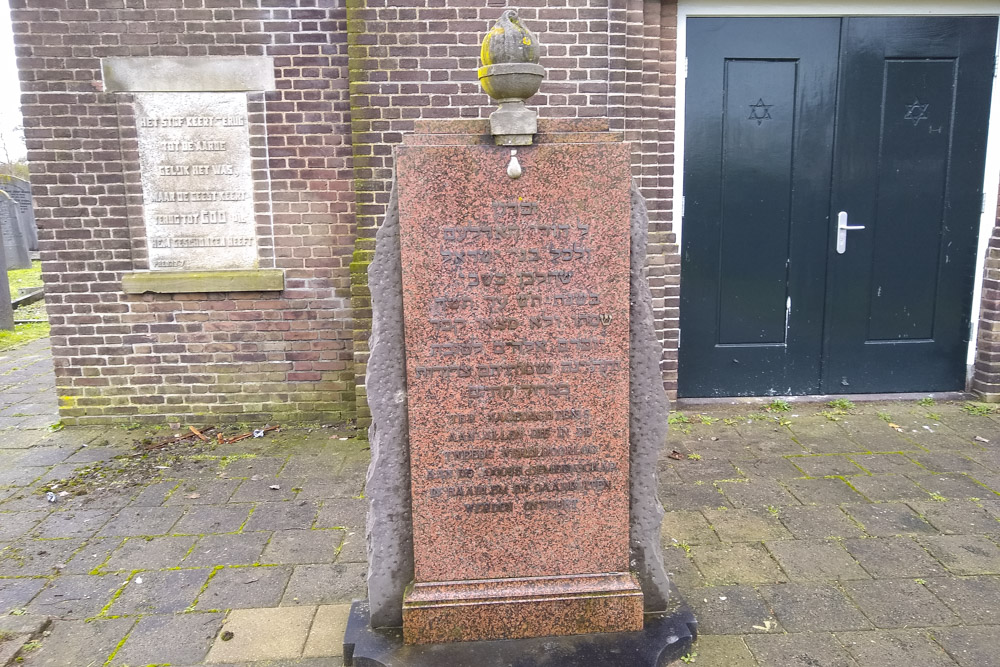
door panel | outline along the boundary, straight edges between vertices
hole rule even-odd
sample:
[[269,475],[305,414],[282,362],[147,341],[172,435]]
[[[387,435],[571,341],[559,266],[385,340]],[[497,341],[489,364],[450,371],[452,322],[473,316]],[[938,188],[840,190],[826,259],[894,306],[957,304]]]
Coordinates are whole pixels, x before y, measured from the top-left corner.
[[[790,194],[792,186],[794,115],[783,111],[795,109],[796,65],[795,61],[729,60],[725,63],[725,89],[723,107],[722,146],[721,275],[719,301],[719,345],[784,345],[786,337],[786,304],[788,296],[788,259],[790,236]],[[759,96],[766,91],[767,103]]]
[[[813,259],[823,254],[826,240],[839,35],[839,19],[703,19],[688,20],[689,63],[685,173],[685,210],[682,255],[680,390],[682,396],[743,395],[762,393],[813,393],[818,390],[825,267]],[[819,224],[807,226],[797,222],[818,219]]]
[[864,225],[866,229],[848,232],[847,252],[838,255],[831,240],[822,390],[826,393],[911,392],[961,390],[964,386],[976,249],[984,173],[986,136],[997,25],[996,18],[906,18],[845,18],[833,191],[833,211],[847,211],[849,224]]
[[[706,18],[688,19],[688,58],[679,392],[684,397],[786,394],[942,391],[963,389],[997,25],[997,18],[860,17],[839,19]],[[836,222],[843,210],[849,224],[865,228],[847,232],[846,252],[837,253]]]

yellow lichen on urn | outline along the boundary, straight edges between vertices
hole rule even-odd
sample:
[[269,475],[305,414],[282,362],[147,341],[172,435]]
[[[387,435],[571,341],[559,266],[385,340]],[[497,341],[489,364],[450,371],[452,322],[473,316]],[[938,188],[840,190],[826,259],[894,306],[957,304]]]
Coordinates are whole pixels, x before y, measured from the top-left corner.
[[539,63],[539,54],[537,48],[537,40],[533,34],[520,23],[516,10],[506,10],[491,30],[486,35],[482,43],[480,57],[483,66],[510,63]]

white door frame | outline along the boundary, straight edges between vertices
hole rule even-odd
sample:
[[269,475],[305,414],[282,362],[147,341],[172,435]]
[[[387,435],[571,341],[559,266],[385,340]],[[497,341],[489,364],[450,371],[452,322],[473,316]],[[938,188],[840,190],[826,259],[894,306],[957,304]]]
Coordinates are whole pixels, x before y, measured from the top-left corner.
[[[675,189],[673,219],[677,242],[681,244],[684,182],[684,148],[687,53],[686,19],[690,17],[727,16],[741,17],[766,16],[778,17],[869,16],[904,15],[915,16],[1000,16],[996,0],[969,0],[943,2],[939,0],[884,0],[873,2],[846,0],[825,3],[788,0],[772,0],[767,4],[744,2],[721,2],[709,0],[678,0],[675,147]],[[967,360],[970,370],[974,363],[984,277],[984,265],[989,240],[997,221],[997,204],[1000,187],[1000,89],[995,70],[987,144],[983,210],[980,226],[971,317],[970,341]],[[1000,59],[1000,37],[998,37],[997,54]]]

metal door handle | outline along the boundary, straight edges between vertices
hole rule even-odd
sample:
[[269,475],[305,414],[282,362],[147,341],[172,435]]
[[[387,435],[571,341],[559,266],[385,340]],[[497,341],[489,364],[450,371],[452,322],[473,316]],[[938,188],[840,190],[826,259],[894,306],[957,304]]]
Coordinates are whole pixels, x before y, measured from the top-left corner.
[[852,226],[848,225],[848,212],[842,211],[838,213],[837,222],[837,245],[836,249],[838,254],[845,254],[847,247],[847,231],[862,230],[866,227],[859,225]]

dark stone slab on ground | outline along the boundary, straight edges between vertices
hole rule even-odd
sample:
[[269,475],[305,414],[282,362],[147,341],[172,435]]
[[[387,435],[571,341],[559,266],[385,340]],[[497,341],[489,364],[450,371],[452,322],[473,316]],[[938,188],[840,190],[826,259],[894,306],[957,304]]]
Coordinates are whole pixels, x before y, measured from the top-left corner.
[[366,600],[353,603],[344,641],[344,666],[349,667],[507,667],[577,667],[581,665],[600,665],[604,667],[656,667],[669,664],[689,653],[697,632],[694,616],[674,593],[671,598],[676,608],[672,613],[660,615],[646,614],[644,631],[635,633],[611,633],[494,641],[462,642],[445,644],[403,645],[401,629],[372,630]]

